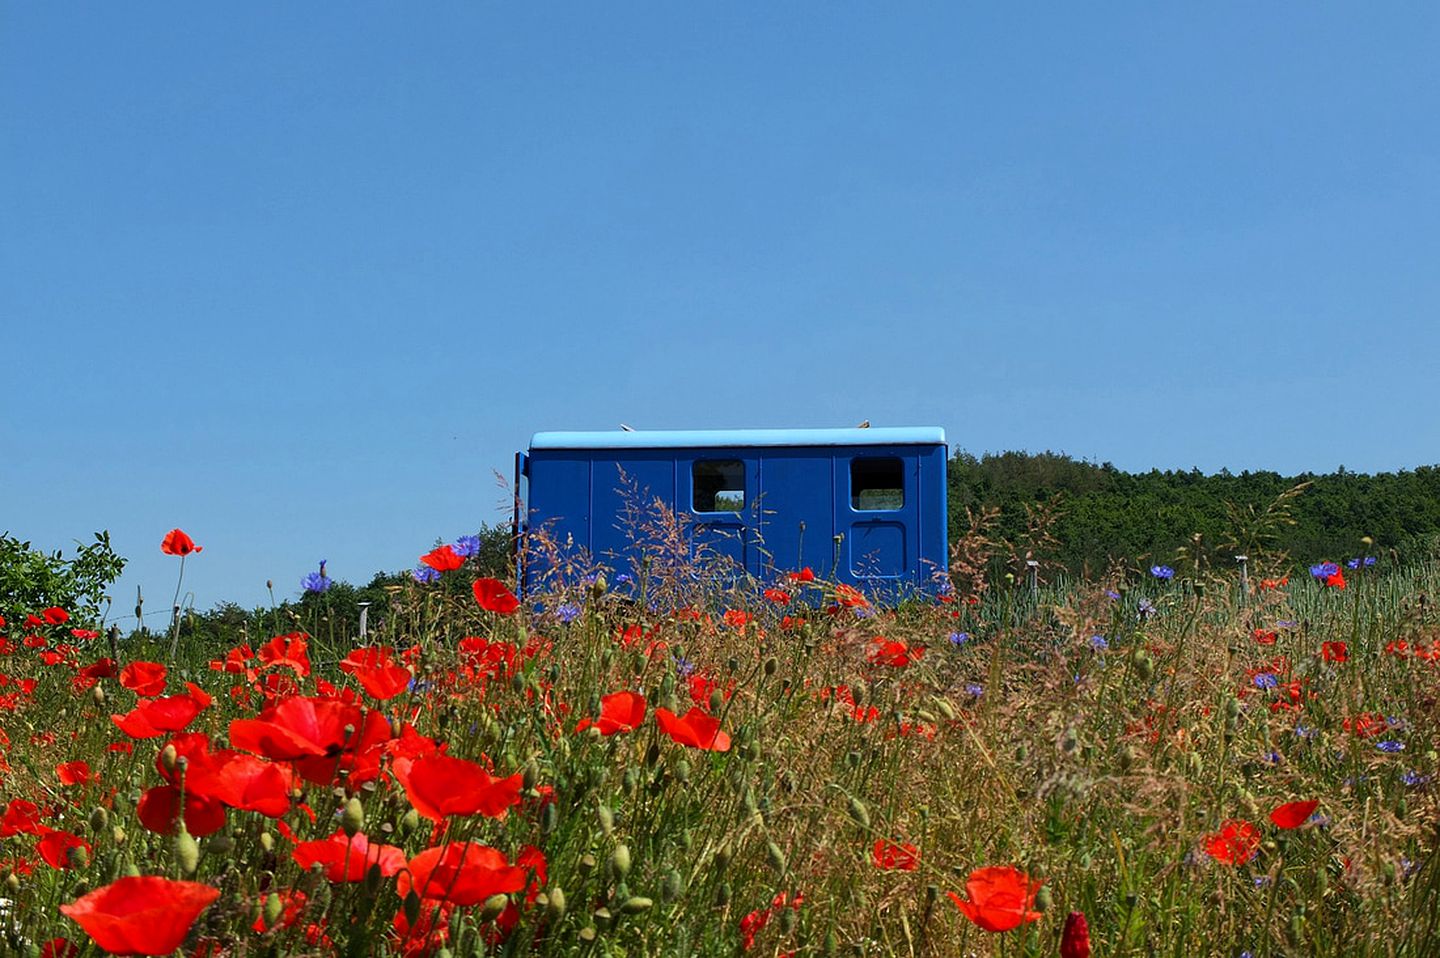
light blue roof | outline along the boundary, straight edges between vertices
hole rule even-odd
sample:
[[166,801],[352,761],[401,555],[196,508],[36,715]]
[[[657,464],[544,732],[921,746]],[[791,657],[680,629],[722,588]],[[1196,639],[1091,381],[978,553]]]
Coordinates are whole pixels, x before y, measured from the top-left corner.
[[843,446],[942,445],[946,443],[944,429],[940,427],[882,427],[876,428],[690,430],[618,431],[592,432],[538,432],[531,437],[530,449],[618,449]]

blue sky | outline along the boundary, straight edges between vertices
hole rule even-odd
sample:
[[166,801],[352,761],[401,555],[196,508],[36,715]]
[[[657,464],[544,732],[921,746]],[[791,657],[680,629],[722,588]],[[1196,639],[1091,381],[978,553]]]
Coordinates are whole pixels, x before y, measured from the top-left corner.
[[1433,4],[1175,5],[748,4],[250,4],[237,7],[9,4],[0,15],[0,347],[8,380],[0,402],[0,529],[57,549],[104,527],[131,561],[115,605],[128,610],[138,583],[152,609],[167,606],[175,568],[157,544],[176,525],[207,548],[186,570],[196,605],[262,603],[267,577],[286,596],[320,557],[342,579],[410,566],[438,535],[451,538],[499,516],[495,479],[534,430],[608,428],[942,424],[954,448],[1056,450],[1133,469],[1387,470],[1439,462],[1440,144],[1440,11]]

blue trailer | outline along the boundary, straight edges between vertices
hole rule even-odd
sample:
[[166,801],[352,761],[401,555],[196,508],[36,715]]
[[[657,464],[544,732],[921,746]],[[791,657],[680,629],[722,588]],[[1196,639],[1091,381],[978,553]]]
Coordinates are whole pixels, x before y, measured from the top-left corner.
[[[947,444],[940,427],[896,428],[688,431],[536,432],[526,452],[517,453],[515,530],[520,543],[530,531],[543,529],[549,541],[586,554],[615,571],[633,573],[638,559],[632,530],[626,528],[627,498],[648,505],[657,501],[684,518],[696,544],[733,560],[734,568],[766,582],[783,572],[809,567],[819,575],[885,596],[932,589],[947,566]],[[521,568],[522,589],[533,590],[539,572]]]

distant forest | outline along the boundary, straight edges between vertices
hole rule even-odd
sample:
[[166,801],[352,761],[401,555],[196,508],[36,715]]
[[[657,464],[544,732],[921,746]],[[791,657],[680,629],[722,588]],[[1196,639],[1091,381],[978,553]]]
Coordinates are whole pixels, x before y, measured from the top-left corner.
[[[1440,468],[1429,466],[1394,473],[1360,474],[1341,469],[1331,474],[1286,476],[1266,471],[1205,475],[1197,470],[1132,473],[1054,453],[1008,452],[977,457],[962,451],[950,459],[948,484],[952,543],[971,525],[967,519],[995,509],[991,535],[1015,543],[1025,542],[1036,513],[1049,513],[1048,542],[1036,551],[1037,557],[1075,572],[1101,573],[1114,560],[1168,562],[1180,557],[1216,563],[1233,562],[1233,554],[1259,552],[1273,559],[1286,552],[1293,567],[1370,555],[1401,560],[1433,555],[1440,540]],[[1304,488],[1272,508],[1287,492],[1304,484]]]

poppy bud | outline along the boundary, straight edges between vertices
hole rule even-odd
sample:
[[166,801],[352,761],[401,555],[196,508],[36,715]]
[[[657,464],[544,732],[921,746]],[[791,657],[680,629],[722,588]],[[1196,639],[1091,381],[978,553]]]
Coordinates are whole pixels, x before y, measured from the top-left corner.
[[796,911],[792,908],[784,908],[779,915],[779,929],[782,935],[788,935],[793,932],[796,924]]
[[714,900],[715,907],[726,907],[729,903],[731,896],[731,890],[728,882],[722,882],[716,889]]
[[97,806],[92,812],[89,818],[89,824],[93,832],[99,832],[107,826],[109,821],[109,811],[103,806]]
[[419,816],[417,811],[412,806],[402,818],[400,824],[402,833],[408,833],[414,831],[419,825]]
[[1078,746],[1078,734],[1074,727],[1066,728],[1061,740],[1061,747],[1064,752],[1073,752]]
[[591,586],[591,592],[593,598],[598,598],[604,595],[608,588],[608,583],[603,573],[597,574]]
[[535,788],[538,783],[540,775],[540,770],[537,762],[533,758],[526,763],[523,769],[522,782],[522,789],[529,790]]
[[21,887],[21,882],[19,876],[12,871],[6,876],[5,884],[8,891],[13,894],[18,892]]
[[116,825],[111,828],[111,841],[113,845],[119,846],[125,844],[128,838],[126,831],[122,826]]
[[106,700],[106,694],[103,687],[98,684],[91,689],[91,702],[98,707],[103,706]]
[[220,855],[227,854],[233,847],[234,843],[233,839],[228,835],[224,834],[215,834],[206,839],[204,850],[206,854],[213,853]]
[[639,785],[640,779],[640,774],[637,768],[631,767],[626,769],[623,778],[623,786],[628,791],[632,791]]
[[852,750],[846,753],[846,763],[849,768],[854,769],[858,768],[861,762],[862,756],[858,751]]
[[647,750],[645,757],[645,763],[648,768],[654,768],[658,763],[661,753],[658,743],[652,743]]
[[384,879],[382,871],[378,863],[371,863],[367,868],[363,878],[362,886],[368,896],[372,897],[377,894]]
[[766,843],[767,857],[770,865],[778,873],[782,875],[786,872],[788,862],[783,852],[775,842],[771,841]]
[[1138,751],[1131,745],[1127,744],[1121,751],[1119,757],[1119,766],[1122,770],[1126,770],[1130,769],[1138,758]]
[[548,918],[553,922],[559,921],[566,913],[566,900],[564,890],[558,885],[551,885],[547,892],[546,910]]
[[138,867],[132,861],[128,861],[121,867],[121,877],[139,877],[141,873]]
[[[283,913],[283,904],[277,892],[272,892],[266,897],[263,907],[262,915],[264,926],[268,929],[272,928],[277,924]],[[409,910],[407,897],[406,906],[407,918]],[[418,918],[418,906],[415,910]],[[419,903],[417,897],[416,901],[417,907]],[[408,897],[414,897],[413,893]]]
[[587,854],[582,856],[578,864],[579,869],[583,877],[587,875],[596,868],[597,862],[593,855]]
[[1153,677],[1154,669],[1154,663],[1148,653],[1142,651],[1135,656],[1135,667],[1136,673],[1142,681],[1148,681]]
[[607,836],[612,833],[614,826],[614,812],[607,806],[602,804],[597,807],[597,817],[603,834]]
[[689,782],[691,775],[691,767],[689,762],[683,758],[674,763],[673,772],[675,779],[683,784]]
[[176,748],[173,744],[167,744],[161,752],[159,758],[162,768],[168,773],[172,774],[176,771],[178,755]]
[[822,950],[823,954],[828,957],[838,954],[838,937],[834,929],[829,929],[826,934],[823,941]]
[[541,827],[542,833],[548,835],[553,833],[558,824],[558,817],[559,813],[557,805],[553,801],[543,806],[541,814]]
[[736,657],[732,656],[727,659],[726,667],[729,672],[733,674],[739,670],[740,666],[739,660]]
[[621,913],[628,915],[635,915],[640,914],[649,910],[653,907],[653,900],[647,897],[633,896],[625,900],[621,907]]
[[630,852],[627,846],[623,844],[617,844],[610,858],[610,867],[617,878],[623,880],[630,870],[631,866],[631,859]]
[[1091,948],[1087,921],[1083,913],[1075,911],[1068,915],[1065,923],[1060,946],[1060,958],[1091,958]]
[[662,902],[669,903],[678,899],[684,891],[684,881],[678,870],[672,868],[666,874],[662,882],[660,896]]
[[200,857],[200,849],[194,837],[182,826],[175,839],[175,854],[182,873],[186,876],[191,876],[197,871]]
[[848,798],[847,810],[850,817],[861,829],[869,829],[871,825],[871,820],[866,806],[859,798],[852,796]]
[[719,848],[715,854],[715,863],[717,868],[722,871],[727,868],[733,858],[734,853],[732,847],[727,843]]
[[952,721],[956,719],[957,715],[953,706],[948,699],[940,698],[936,698],[936,706],[939,712],[948,720]]
[[1051,890],[1048,885],[1042,885],[1036,892],[1033,901],[1033,906],[1035,910],[1043,913],[1048,911],[1053,902],[1053,898]]
[[778,669],[778,660],[772,656],[766,658],[763,664],[764,675],[768,677],[774,675]]
[[498,918],[504,911],[509,903],[509,897],[505,894],[495,894],[486,899],[482,904],[478,917],[481,922],[490,922]]
[[344,805],[340,819],[340,826],[347,837],[352,837],[364,828],[364,811],[362,803],[358,797],[351,797]]
[[268,831],[260,833],[259,841],[262,850],[268,854],[274,851],[275,841],[273,834]]

